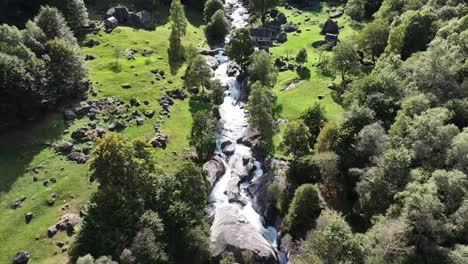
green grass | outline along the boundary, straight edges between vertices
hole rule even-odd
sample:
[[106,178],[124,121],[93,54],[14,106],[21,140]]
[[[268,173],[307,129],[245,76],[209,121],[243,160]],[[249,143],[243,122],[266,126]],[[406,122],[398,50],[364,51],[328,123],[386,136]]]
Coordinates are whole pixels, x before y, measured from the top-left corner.
[[[294,71],[279,72],[278,82],[274,89],[278,99],[278,104],[281,110],[280,117],[290,120],[295,120],[307,108],[318,102],[325,107],[328,120],[336,120],[340,118],[342,111],[342,107],[334,101],[331,95],[332,91],[326,85],[335,81],[335,76],[325,76],[314,66],[318,61],[320,55],[319,51],[311,46],[312,42],[325,38],[320,34],[323,23],[327,20],[328,16],[327,10],[329,6],[325,3],[321,3],[309,10],[302,10],[301,15],[294,10],[287,10],[283,8],[278,9],[287,15],[289,21],[298,24],[302,34],[288,33],[288,40],[286,43],[273,46],[270,50],[274,57],[289,57],[291,63],[295,63],[294,60],[296,54],[302,48],[306,48],[308,52],[308,62],[304,65],[310,70],[310,79],[300,81],[297,85],[289,89],[284,89],[292,82],[297,81],[299,75]],[[357,33],[356,28],[360,25],[356,25],[346,14],[336,20],[339,26],[345,26],[340,30],[339,39],[342,40],[347,39]],[[285,125],[283,123],[280,127],[280,131],[274,138],[275,146],[278,146],[283,134]],[[280,155],[285,155],[280,149],[276,148],[275,154]],[[331,56],[333,52],[324,52],[325,56]],[[325,96],[322,100],[317,99],[319,95]],[[305,22],[306,17],[310,17],[310,21]]]
[[[31,254],[31,263],[67,263],[68,252],[63,252],[55,245],[55,241],[72,242],[72,239],[61,233],[51,239],[47,238],[47,228],[55,223],[62,213],[61,206],[67,203],[71,206],[68,212],[78,213],[80,205],[86,203],[96,188],[95,184],[88,183],[89,169],[88,165],[80,165],[67,161],[65,157],[56,153],[50,145],[70,138],[70,133],[80,126],[90,121],[85,117],[69,127],[63,123],[62,113],[52,114],[21,129],[6,132],[0,138],[0,263],[9,263],[17,250],[28,250]],[[110,34],[90,35],[86,37],[101,41],[101,45],[91,48],[83,48],[84,54],[96,54],[98,59],[88,62],[90,78],[93,82],[95,91],[99,90],[97,97],[88,96],[93,100],[101,97],[114,96],[127,102],[131,97],[135,97],[142,103],[140,107],[131,109],[160,111],[160,107],[157,101],[166,89],[181,88],[183,83],[181,77],[185,70],[185,65],[172,74],[168,62],[167,50],[169,46],[169,24],[158,26],[153,31],[137,30],[121,26]],[[169,136],[169,143],[166,150],[154,150],[154,162],[165,172],[174,171],[183,159],[182,155],[189,150],[187,137],[192,123],[189,99],[184,101],[176,100],[171,109],[171,118],[164,121],[160,130]],[[200,14],[187,10],[187,15],[194,26],[190,25],[184,40],[185,44],[204,45],[203,29],[200,25]],[[116,49],[134,48],[140,51],[149,47],[155,51],[150,62],[138,52],[135,61],[129,61],[122,57],[120,61],[120,71],[116,72],[113,54]],[[154,135],[153,125],[157,119],[157,113],[153,119],[146,119],[144,125],[138,127],[133,123],[121,133],[130,138],[143,138],[149,141]],[[55,206],[49,207],[46,203],[49,193],[41,182],[54,176],[58,182],[49,186],[58,196]],[[28,196],[23,206],[15,210],[10,209],[10,204],[22,195]],[[153,74],[148,71],[154,68],[165,70],[166,80],[156,81]],[[30,167],[42,166],[39,172],[39,181],[34,183]],[[28,212],[34,212],[34,218],[29,224],[25,224],[24,214]],[[121,88],[121,83],[130,83],[133,87],[129,89]],[[144,100],[151,102],[148,106],[143,105]],[[173,80],[173,84],[167,84],[168,79]],[[71,132],[64,133],[65,128]],[[102,126],[109,125],[103,122]]]

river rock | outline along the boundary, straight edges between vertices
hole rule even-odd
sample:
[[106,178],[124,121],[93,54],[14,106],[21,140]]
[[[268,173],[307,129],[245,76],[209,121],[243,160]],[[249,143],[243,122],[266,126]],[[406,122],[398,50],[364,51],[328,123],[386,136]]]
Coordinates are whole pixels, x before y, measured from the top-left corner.
[[205,58],[209,66],[214,70],[217,68],[218,68],[219,64],[218,60],[215,57],[211,56],[205,56]]
[[261,133],[257,132],[250,129],[246,131],[245,131],[241,138],[240,137],[237,141],[238,144],[242,144],[249,147],[252,147],[258,143],[261,137]]
[[77,118],[77,116],[73,110],[69,109],[64,111],[64,119],[67,121],[71,121]]
[[252,172],[255,170],[255,166],[254,159],[240,154],[235,154],[237,155],[232,156],[230,160],[229,159],[229,164],[233,171],[235,173],[239,176],[242,181],[250,180]]
[[224,193],[228,198],[229,203],[238,203],[242,205],[243,206],[245,206],[246,202],[244,198],[241,195],[239,185],[241,178],[237,175],[234,173],[232,173],[231,177],[229,180],[228,184]]
[[286,189],[286,182],[285,177],[282,176],[287,168],[287,162],[280,160],[272,160],[270,167],[275,169],[266,173],[261,177],[256,177],[249,186],[248,189],[253,198],[252,204],[254,209],[260,214],[264,216],[267,222],[272,225],[278,225],[280,221],[279,217],[279,213],[269,196],[268,190],[268,186],[274,183],[279,185],[281,188]]
[[225,174],[226,170],[223,160],[218,156],[214,156],[211,160],[207,161],[203,166],[203,170],[207,175],[208,180],[210,183],[211,187],[213,187],[218,178]]
[[26,251],[22,250],[17,252],[16,253],[12,260],[12,264],[26,264],[28,263],[30,258],[30,254]]
[[224,252],[232,252],[237,262],[241,263],[245,263],[243,259],[242,252],[249,251],[253,253],[253,259],[247,261],[250,263],[275,264],[279,262],[274,248],[269,243],[257,230],[240,211],[238,208],[229,206],[225,207],[220,207],[216,209],[214,221],[211,227],[211,234],[210,247],[212,255],[215,260],[220,260]]
[[235,144],[233,142],[229,141],[226,141],[221,144],[221,147],[222,151],[225,155],[229,156],[233,154],[234,154],[235,150]]

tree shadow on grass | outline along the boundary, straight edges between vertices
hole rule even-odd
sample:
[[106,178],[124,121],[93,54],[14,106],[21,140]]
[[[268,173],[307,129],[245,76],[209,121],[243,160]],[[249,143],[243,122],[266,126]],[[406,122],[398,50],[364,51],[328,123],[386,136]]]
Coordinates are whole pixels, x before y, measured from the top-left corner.
[[50,113],[44,117],[21,127],[13,128],[0,134],[0,169],[1,173],[0,182],[0,193],[5,193],[9,191],[18,178],[22,176],[30,170],[31,163],[37,154],[43,150],[50,147],[52,143],[60,139],[68,125],[64,123],[62,115],[57,113]]
[[209,111],[211,110],[213,106],[208,96],[206,94],[204,95],[193,95],[190,97],[189,104],[189,111],[193,114],[200,111]]

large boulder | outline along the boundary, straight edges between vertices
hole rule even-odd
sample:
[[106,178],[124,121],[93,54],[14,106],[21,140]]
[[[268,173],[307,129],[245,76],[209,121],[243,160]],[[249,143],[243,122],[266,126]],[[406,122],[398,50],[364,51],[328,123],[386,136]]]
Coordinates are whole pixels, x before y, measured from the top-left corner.
[[210,184],[212,188],[218,179],[218,178],[225,174],[226,170],[223,160],[218,156],[214,156],[211,160],[207,161],[203,166],[203,171],[207,174],[208,180]]
[[287,41],[288,39],[287,33],[283,31],[284,32],[279,33],[277,37],[277,41],[281,43],[283,43]]
[[229,141],[226,141],[221,144],[221,147],[222,151],[225,155],[229,156],[233,154],[234,154],[235,150],[235,144],[233,142]]
[[269,243],[248,220],[237,207],[226,206],[217,208],[215,214],[213,225],[211,227],[211,237],[210,246],[212,257],[216,260],[220,260],[224,252],[232,252],[237,262],[244,263],[242,252],[251,252],[253,255],[251,260],[248,260],[248,263],[277,264],[278,260],[275,250]]
[[230,167],[231,167],[233,172],[239,176],[242,181],[246,181],[250,180],[253,172],[256,168],[255,166],[255,162],[253,158],[239,154],[236,154],[230,158],[229,163]]
[[105,17],[107,18],[114,17],[118,20],[119,23],[123,23],[127,22],[129,15],[129,13],[128,8],[127,8],[123,6],[116,6],[118,7],[113,7],[107,10],[106,13]]
[[136,13],[130,13],[128,17],[128,24],[133,27],[144,27],[148,26],[152,19],[151,13],[145,10],[143,10]]
[[211,56],[205,56],[205,58],[209,66],[214,70],[219,67],[219,62],[215,57]]
[[26,251],[22,250],[17,252],[16,253],[12,260],[12,264],[26,264],[28,263],[30,258],[30,254]]

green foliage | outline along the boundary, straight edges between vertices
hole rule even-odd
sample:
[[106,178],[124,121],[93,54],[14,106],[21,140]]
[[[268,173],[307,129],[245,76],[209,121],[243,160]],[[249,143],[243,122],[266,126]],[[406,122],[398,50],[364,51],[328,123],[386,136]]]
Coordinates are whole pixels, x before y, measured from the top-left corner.
[[73,29],[79,29],[77,28],[88,26],[89,22],[88,13],[84,0],[70,0],[68,1],[57,1],[58,7],[63,13],[66,19],[68,26]]
[[207,111],[198,111],[193,116],[193,124],[191,132],[189,139],[190,145],[195,148],[199,159],[202,162],[208,160],[212,154],[214,148],[215,142],[215,121],[213,116]]
[[292,260],[292,264],[320,263],[318,262],[333,263],[365,263],[365,259],[368,253],[369,249],[368,241],[363,237],[358,235],[353,235],[351,229],[341,214],[329,209],[325,209],[321,214],[317,221],[317,229],[311,231],[307,236],[306,240],[302,243],[298,253]]
[[272,135],[274,127],[273,111],[275,104],[274,96],[270,88],[264,86],[259,82],[257,82],[252,85],[248,103],[247,104],[247,108],[249,111],[248,121],[251,127],[259,130],[264,138],[268,140]]
[[248,70],[251,83],[254,83],[258,81],[264,86],[269,87],[273,87],[276,83],[278,73],[276,69],[273,64],[271,56],[265,51],[261,50],[262,51],[257,51],[252,55],[251,60],[251,64]]
[[233,59],[240,65],[242,69],[246,69],[245,68],[250,59],[250,57],[254,52],[254,48],[252,40],[250,37],[249,29],[245,28],[241,28],[243,29],[238,29],[234,31],[229,42],[225,47],[225,49],[229,57]]
[[410,169],[412,158],[411,152],[401,146],[399,149],[389,149],[383,153],[378,162],[376,167],[370,168],[363,176],[364,180],[359,183],[357,187],[357,191],[359,195],[359,209],[361,213],[369,219],[372,216],[378,214],[383,214],[394,201],[394,195],[403,190],[410,179]]
[[225,252],[227,253],[224,253],[220,262],[220,264],[234,264],[236,263],[235,259],[234,254],[230,252]]
[[450,118],[450,112],[444,108],[432,108],[416,116],[410,117],[403,114],[399,114],[390,131],[392,137],[394,142],[404,144],[408,149],[413,151],[415,160],[418,164],[428,168],[439,168],[444,166],[447,158],[447,145],[459,132],[458,128],[452,124],[447,124]]
[[165,252],[164,251],[164,246],[160,244],[160,239],[154,232],[154,231],[148,228],[144,228],[143,230],[137,233],[131,245],[131,249],[135,258],[138,263],[145,264],[153,264],[151,263],[160,264],[169,263]]
[[378,158],[384,151],[387,147],[389,142],[389,138],[386,134],[385,129],[378,123],[373,123],[366,126],[359,132],[357,139],[356,146],[356,151],[359,158],[363,164],[375,164]]
[[76,260],[76,264],[94,264],[94,258],[89,254],[86,255],[82,257],[79,257],[77,261]]
[[210,20],[215,13],[219,10],[224,10],[224,5],[222,1],[220,0],[208,0],[205,2],[203,14],[204,14],[204,19],[206,22],[210,21]]
[[468,128],[465,128],[462,132],[455,137],[454,138],[448,151],[447,159],[447,163],[457,169],[461,171],[468,175]]
[[319,192],[316,186],[311,184],[305,184],[298,187],[294,193],[294,197],[292,201],[287,214],[284,220],[283,224],[286,231],[290,233],[293,237],[298,238],[304,237],[304,236],[308,230],[315,226],[315,220],[320,214],[321,209],[320,205],[320,201]]
[[384,52],[386,46],[389,33],[389,26],[387,22],[381,19],[376,19],[369,23],[360,33],[357,39],[357,43],[360,48],[371,54],[373,61]]
[[72,43],[76,43],[76,40],[72,32],[68,26],[64,18],[57,8],[46,6],[42,6],[39,13],[34,20],[38,27],[42,29],[44,33],[50,41],[51,40],[57,38],[63,39]]
[[204,93],[204,89],[209,87],[211,82],[212,75],[212,71],[206,60],[204,56],[200,55],[194,58],[192,62],[187,69],[185,75],[185,82],[189,87],[193,86],[202,87],[202,93]]
[[185,15],[185,12],[181,3],[180,0],[173,0],[171,4],[170,14],[171,24],[171,28],[174,33],[175,37],[179,39],[186,35],[188,22]]
[[312,148],[319,134],[321,129],[324,127],[328,120],[325,114],[326,112],[324,107],[320,103],[316,103],[311,107],[307,108],[300,116],[300,118],[307,127],[309,131],[310,135],[309,140],[309,144]]
[[336,123],[331,121],[331,122],[326,123],[324,127],[321,129],[319,134],[317,137],[316,143],[314,147],[315,152],[324,152],[332,150],[332,146],[337,136],[337,128]]
[[224,10],[219,10],[214,13],[214,14],[210,19],[207,25],[205,30],[207,37],[208,41],[211,43],[223,43],[226,36],[229,32],[229,22],[228,22],[224,13]]
[[344,41],[339,43],[333,48],[334,54],[332,58],[332,64],[335,70],[340,76],[342,80],[342,85],[346,87],[346,79],[345,79],[348,74],[356,73],[359,68],[359,58],[357,53],[354,47],[354,43],[349,41]]
[[265,22],[266,16],[267,11],[271,8],[275,7],[278,3],[278,0],[251,0],[249,1],[250,5],[250,10],[254,13],[262,17],[262,22]]
[[345,9],[347,14],[352,18],[356,20],[362,20],[371,18],[374,13],[379,9],[383,1],[384,0],[351,0],[347,2],[346,9]]
[[281,143],[280,147],[284,150],[286,154],[292,154],[296,158],[302,157],[310,152],[309,145],[309,141],[310,135],[309,131],[307,127],[304,123],[297,121],[292,121],[287,124],[282,143]]
[[84,80],[87,76],[87,68],[84,61],[82,53],[78,46],[63,39],[55,39],[48,42],[49,50],[49,59],[47,62],[47,70],[50,88],[50,92],[54,98],[60,99],[71,96],[75,96],[81,93],[84,85]]
[[217,78],[209,83],[209,90],[211,91],[211,95],[212,103],[215,105],[220,105],[224,102],[225,92],[225,88],[222,84]]
[[305,155],[307,156],[300,157],[292,160],[290,163],[286,174],[287,180],[290,185],[293,192],[297,187],[307,183],[311,183],[316,184],[321,178],[321,174],[319,165],[317,161],[314,156],[310,155]]

